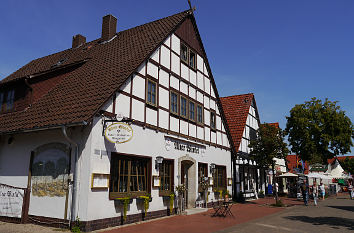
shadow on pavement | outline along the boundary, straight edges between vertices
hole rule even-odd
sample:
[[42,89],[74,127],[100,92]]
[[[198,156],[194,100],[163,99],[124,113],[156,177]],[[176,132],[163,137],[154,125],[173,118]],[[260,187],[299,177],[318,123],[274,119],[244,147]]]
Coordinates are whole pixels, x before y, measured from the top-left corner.
[[310,223],[314,225],[327,225],[333,227],[331,228],[345,227],[349,230],[354,230],[354,220],[345,218],[333,217],[319,217],[299,216],[287,216],[283,218],[285,218],[291,220],[301,221],[303,222]]
[[340,209],[354,212],[354,206],[327,206],[327,207]]

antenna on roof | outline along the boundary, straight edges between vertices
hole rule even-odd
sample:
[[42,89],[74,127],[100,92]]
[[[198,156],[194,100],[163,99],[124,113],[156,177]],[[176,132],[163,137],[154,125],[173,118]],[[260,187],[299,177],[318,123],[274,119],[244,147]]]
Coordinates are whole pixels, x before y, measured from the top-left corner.
[[194,7],[196,6],[192,7],[191,2],[192,1],[188,0],[188,2],[190,9],[191,13],[193,13],[196,9],[196,7]]

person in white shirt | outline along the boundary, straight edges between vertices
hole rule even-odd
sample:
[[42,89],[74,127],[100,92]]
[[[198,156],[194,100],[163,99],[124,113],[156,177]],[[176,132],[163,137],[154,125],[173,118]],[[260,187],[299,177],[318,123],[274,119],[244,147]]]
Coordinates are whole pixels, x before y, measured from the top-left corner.
[[321,181],[320,185],[320,189],[322,197],[322,200],[324,200],[325,196],[325,188],[323,183]]
[[317,206],[318,192],[318,187],[316,183],[316,182],[313,183],[312,192],[314,200],[314,205]]

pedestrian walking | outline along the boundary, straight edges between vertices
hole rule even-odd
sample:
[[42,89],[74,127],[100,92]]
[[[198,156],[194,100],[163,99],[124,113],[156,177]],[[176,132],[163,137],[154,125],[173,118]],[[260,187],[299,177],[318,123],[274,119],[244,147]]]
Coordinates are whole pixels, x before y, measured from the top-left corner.
[[350,180],[348,180],[348,190],[350,197],[350,199],[354,199],[354,188],[352,184],[352,181]]
[[305,180],[307,179],[303,180],[303,184],[301,185],[301,189],[304,202],[304,203],[307,207],[308,203],[309,189],[308,183],[307,185],[307,180]]
[[321,181],[320,185],[320,189],[322,198],[323,201],[325,198],[325,187],[323,183]]
[[317,206],[318,194],[318,187],[315,181],[312,188],[312,193],[314,200],[314,205]]

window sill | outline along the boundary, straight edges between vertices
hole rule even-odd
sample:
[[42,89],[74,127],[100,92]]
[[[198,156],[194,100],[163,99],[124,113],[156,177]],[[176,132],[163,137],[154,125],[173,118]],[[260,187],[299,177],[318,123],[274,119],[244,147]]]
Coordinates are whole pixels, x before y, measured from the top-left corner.
[[116,193],[110,192],[109,194],[109,198],[110,200],[114,200],[118,198],[127,198],[134,199],[140,197],[138,196],[143,196],[147,195],[147,192],[140,192],[124,193]]

